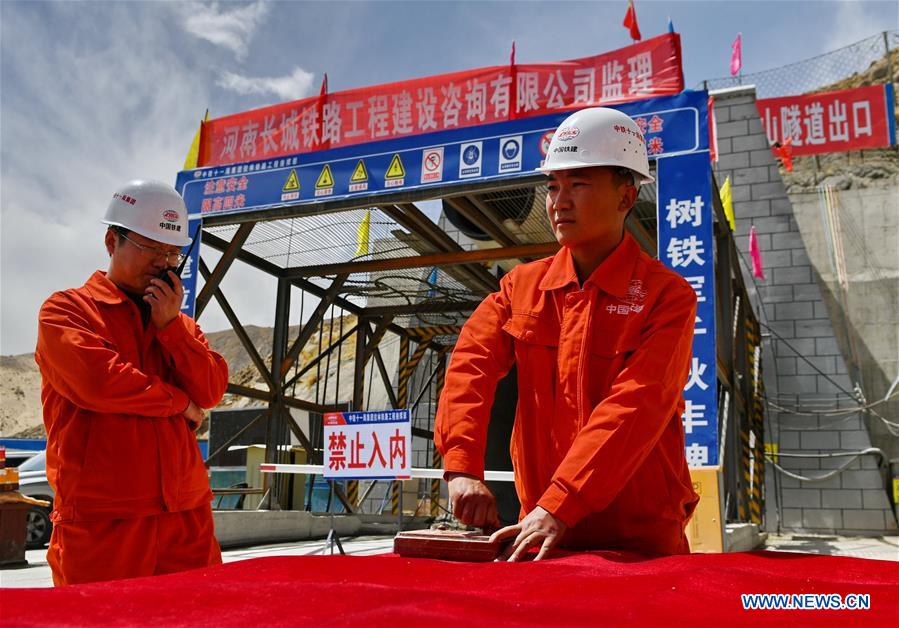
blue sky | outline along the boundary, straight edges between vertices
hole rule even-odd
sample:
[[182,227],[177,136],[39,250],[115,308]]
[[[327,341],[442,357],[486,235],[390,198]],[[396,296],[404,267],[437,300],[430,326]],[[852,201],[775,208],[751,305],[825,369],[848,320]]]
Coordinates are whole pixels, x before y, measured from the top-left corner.
[[[156,178],[173,183],[199,119],[208,106],[213,117],[315,93],[326,71],[332,91],[508,62],[510,43],[515,39],[518,62],[556,61],[601,53],[631,43],[621,23],[627,2],[216,2],[18,2],[0,1],[0,354],[32,352],[36,336],[36,315],[41,302],[55,290],[81,284],[93,269],[106,267],[100,220],[113,189],[131,178]],[[637,12],[644,39],[666,31],[669,15],[682,36],[686,87],[727,74],[731,42],[739,30],[744,34],[744,73],[765,70],[827,52],[897,26],[897,2],[879,2],[701,2],[637,0]],[[247,269],[237,269],[222,286],[244,323],[271,325],[272,304],[258,292],[274,296],[274,288]],[[228,326],[220,312],[212,305],[200,321],[209,332]],[[217,256],[204,252],[211,264]]]

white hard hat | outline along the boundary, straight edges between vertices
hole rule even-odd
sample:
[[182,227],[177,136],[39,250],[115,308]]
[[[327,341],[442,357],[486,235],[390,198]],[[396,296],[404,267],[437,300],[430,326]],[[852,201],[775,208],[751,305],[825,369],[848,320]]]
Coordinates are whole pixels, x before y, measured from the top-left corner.
[[190,244],[188,229],[187,209],[180,195],[170,186],[162,182],[149,180],[135,180],[126,184],[114,193],[102,222],[108,225],[122,227],[155,241],[170,245],[185,246]]
[[636,185],[650,183],[655,180],[650,174],[645,139],[638,126],[628,115],[611,108],[594,107],[578,111],[566,118],[553,134],[544,164],[537,170],[546,174],[553,171],[596,166],[608,166],[626,168],[633,171]]

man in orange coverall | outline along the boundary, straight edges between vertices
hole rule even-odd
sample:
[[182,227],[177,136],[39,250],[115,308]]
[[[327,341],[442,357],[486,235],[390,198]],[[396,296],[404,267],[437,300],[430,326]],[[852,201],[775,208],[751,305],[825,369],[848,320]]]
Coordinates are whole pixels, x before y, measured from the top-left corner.
[[643,135],[626,114],[608,108],[591,108],[571,114],[554,133],[542,171],[548,175],[547,214],[561,250],[553,257],[517,266],[501,280],[500,291],[485,298],[463,327],[449,366],[436,420],[435,441],[444,458],[445,477],[455,515],[465,524],[490,528],[499,526],[494,497],[483,481],[486,434],[497,382],[517,363],[518,403],[511,444],[516,488],[521,502],[520,522],[494,532],[493,539],[513,539],[503,558],[518,561],[532,548],[539,546],[538,561],[556,546],[569,549],[623,549],[652,554],[689,553],[684,528],[697,503],[685,458],[681,416],[684,406],[682,391],[689,375],[696,297],[688,282],[646,254],[624,228],[625,219],[636,200],[640,183],[652,183]]
[[47,557],[56,586],[167,573],[221,563],[221,553],[214,535],[209,482],[194,433],[204,418],[202,409],[216,406],[226,390],[228,373],[224,359],[210,349],[196,322],[180,312],[184,288],[175,273],[167,272],[172,288],[159,275],[180,262],[182,247],[189,244],[187,214],[183,201],[172,187],[153,181],[133,181],[114,194],[103,222],[109,225],[104,242],[111,259],[106,273],[97,270],[82,287],[54,293],[40,308],[36,360],[41,370],[43,413],[47,434],[47,474],[55,493],[52,536]]

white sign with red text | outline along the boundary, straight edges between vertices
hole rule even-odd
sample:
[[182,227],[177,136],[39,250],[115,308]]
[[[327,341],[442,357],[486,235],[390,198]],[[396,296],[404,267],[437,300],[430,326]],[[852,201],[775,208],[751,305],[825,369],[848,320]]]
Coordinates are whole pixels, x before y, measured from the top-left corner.
[[329,479],[406,479],[411,478],[411,416],[408,410],[328,413],[324,415],[324,478]]

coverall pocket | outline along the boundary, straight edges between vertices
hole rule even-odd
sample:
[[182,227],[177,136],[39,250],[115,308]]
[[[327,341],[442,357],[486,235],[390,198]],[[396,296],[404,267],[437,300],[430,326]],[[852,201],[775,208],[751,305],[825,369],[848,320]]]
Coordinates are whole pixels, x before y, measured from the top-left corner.
[[120,344],[117,349],[119,353],[122,362],[129,363],[139,369],[142,367],[142,362],[139,347],[135,344],[129,344]]
[[590,376],[587,380],[587,386],[591,405],[595,406],[601,402],[608,394],[612,384],[620,373],[624,369],[627,358],[639,347],[639,337],[632,334],[627,334],[627,330],[613,330],[600,328],[594,331],[590,348]]
[[[512,317],[504,324],[503,329],[515,339],[514,346],[516,363],[518,367],[519,393],[519,402],[527,405],[549,403],[550,409],[558,376],[556,367],[558,356],[559,341],[558,328],[543,321],[533,315],[513,313]],[[541,409],[536,407],[532,409],[539,411]]]
[[160,419],[127,415],[97,414],[91,418],[90,429],[84,464],[80,472],[78,498],[95,503],[113,500],[130,499],[147,499],[158,495],[159,455],[153,422]]
[[558,347],[559,341],[559,329],[557,324],[542,320],[539,316],[525,312],[513,312],[511,316],[503,326],[503,330],[518,340],[531,345],[553,346]]
[[629,354],[638,348],[640,344],[640,337],[639,330],[632,325],[626,324],[625,319],[618,319],[610,323],[597,325],[592,332],[590,346],[591,354],[607,358],[613,358],[622,354]]
[[129,363],[136,367],[140,368],[140,351],[136,342],[130,338],[121,338],[117,339],[111,334],[99,340],[110,350],[118,354],[118,360],[123,363]]

